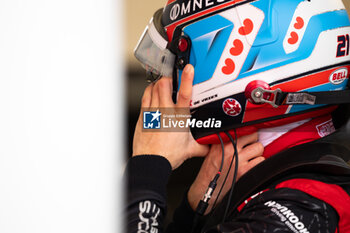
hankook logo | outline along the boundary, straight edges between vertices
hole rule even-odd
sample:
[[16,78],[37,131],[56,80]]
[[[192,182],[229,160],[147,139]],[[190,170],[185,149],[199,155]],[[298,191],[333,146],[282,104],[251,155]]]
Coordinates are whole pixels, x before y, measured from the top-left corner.
[[233,0],[189,0],[189,1],[181,3],[177,3],[173,5],[170,11],[170,19],[173,21],[177,20],[179,17],[183,18],[185,16],[193,14],[206,9],[224,2],[231,1]]

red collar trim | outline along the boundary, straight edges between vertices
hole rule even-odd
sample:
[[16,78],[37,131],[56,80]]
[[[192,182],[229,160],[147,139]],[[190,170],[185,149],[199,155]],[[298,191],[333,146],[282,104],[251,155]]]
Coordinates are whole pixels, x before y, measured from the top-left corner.
[[331,115],[328,115],[320,117],[311,120],[296,128],[289,131],[281,136],[265,147],[263,157],[268,158],[282,151],[298,145],[299,145],[319,139],[330,134],[334,132],[335,130],[332,120]]

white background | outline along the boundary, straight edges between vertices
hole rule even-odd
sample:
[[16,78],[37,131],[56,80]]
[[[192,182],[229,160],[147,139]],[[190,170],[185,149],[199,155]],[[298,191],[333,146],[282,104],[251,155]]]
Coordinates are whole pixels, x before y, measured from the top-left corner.
[[121,69],[123,65],[119,56],[122,43],[120,31],[122,6],[119,0],[0,0],[0,232],[5,233],[71,233],[98,233],[121,232],[121,220],[118,202],[121,198],[117,190],[120,190],[120,179],[122,172],[120,160],[124,155],[122,150],[124,143],[121,139],[123,118],[123,79]]

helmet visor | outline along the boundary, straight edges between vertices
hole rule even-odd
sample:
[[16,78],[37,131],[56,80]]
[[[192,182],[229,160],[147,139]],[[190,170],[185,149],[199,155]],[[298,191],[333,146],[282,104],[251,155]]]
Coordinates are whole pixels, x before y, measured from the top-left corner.
[[175,55],[168,49],[167,50],[168,41],[162,37],[162,36],[157,30],[152,19],[149,24],[146,28],[135,50],[134,54],[136,58],[140,61],[142,65],[146,70],[146,71],[158,76],[163,76],[172,77],[174,66],[175,59]]

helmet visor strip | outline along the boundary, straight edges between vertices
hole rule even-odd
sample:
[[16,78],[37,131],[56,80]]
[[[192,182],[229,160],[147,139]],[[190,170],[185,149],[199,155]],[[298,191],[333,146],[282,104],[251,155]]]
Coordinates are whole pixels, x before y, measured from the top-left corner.
[[157,30],[154,24],[153,17],[149,24],[146,28],[135,50],[134,54],[137,59],[141,62],[142,66],[146,69],[147,73],[151,74],[153,80],[149,81],[155,81],[159,78],[163,76],[172,77],[173,73],[174,65],[176,56],[167,48],[168,42]]

